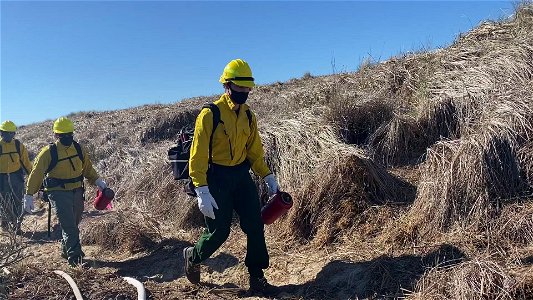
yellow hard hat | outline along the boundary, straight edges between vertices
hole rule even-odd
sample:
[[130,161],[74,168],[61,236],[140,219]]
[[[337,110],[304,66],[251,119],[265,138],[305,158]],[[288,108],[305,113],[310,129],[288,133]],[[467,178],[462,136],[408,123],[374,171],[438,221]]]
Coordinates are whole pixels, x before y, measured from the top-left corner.
[[222,83],[234,82],[233,83],[239,86],[247,87],[251,88],[255,86],[254,79],[252,76],[252,72],[249,64],[245,61],[241,59],[236,59],[229,62],[224,69],[219,81]]
[[60,134],[65,133],[72,133],[74,130],[74,125],[72,121],[65,117],[59,117],[54,123],[53,128],[53,132],[56,133]]
[[2,131],[11,132],[15,132],[17,128],[15,124],[11,121],[7,120],[9,121],[4,121],[0,126],[0,130]]

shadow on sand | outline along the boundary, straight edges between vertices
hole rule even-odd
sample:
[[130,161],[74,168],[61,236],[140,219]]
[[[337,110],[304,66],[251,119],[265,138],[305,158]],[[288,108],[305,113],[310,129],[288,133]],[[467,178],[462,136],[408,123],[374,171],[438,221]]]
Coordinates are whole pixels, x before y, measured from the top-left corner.
[[441,245],[440,247],[424,256],[406,255],[396,257],[382,256],[366,262],[333,261],[329,263],[319,272],[314,280],[301,285],[287,285],[281,287],[283,294],[303,297],[307,299],[340,299],[387,298],[394,298],[403,296],[403,290],[412,291],[424,272],[431,268],[438,266],[442,267],[457,264],[465,259],[464,253],[454,246],[448,245]]
[[[119,262],[110,262],[106,261],[92,260],[94,267],[108,267],[117,269],[117,275],[134,277],[142,281],[148,280],[152,280],[156,282],[167,282],[172,281],[180,277],[184,276],[184,261],[182,253],[183,247],[192,246],[189,242],[173,239],[167,239],[160,242],[149,254],[142,257]],[[222,253],[207,260],[204,264],[216,272],[223,272],[225,269],[238,264],[238,259],[226,253]]]

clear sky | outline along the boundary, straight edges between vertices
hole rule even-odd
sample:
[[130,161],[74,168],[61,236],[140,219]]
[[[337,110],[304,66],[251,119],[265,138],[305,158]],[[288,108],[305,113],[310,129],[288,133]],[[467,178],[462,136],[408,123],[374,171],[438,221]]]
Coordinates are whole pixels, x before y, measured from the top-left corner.
[[171,103],[188,97],[218,94],[223,91],[218,79],[226,63],[235,58],[242,58],[250,63],[257,84],[265,84],[300,77],[307,72],[317,75],[356,70],[360,63],[369,56],[378,61],[409,51],[447,46],[461,33],[476,27],[482,20],[496,20],[514,13],[513,1],[430,1],[302,2],[243,2],[111,1],[61,2],[35,1],[31,2],[1,1],[1,65],[0,120],[11,120],[20,125],[56,118],[72,112],[102,110],[112,110],[154,103]]

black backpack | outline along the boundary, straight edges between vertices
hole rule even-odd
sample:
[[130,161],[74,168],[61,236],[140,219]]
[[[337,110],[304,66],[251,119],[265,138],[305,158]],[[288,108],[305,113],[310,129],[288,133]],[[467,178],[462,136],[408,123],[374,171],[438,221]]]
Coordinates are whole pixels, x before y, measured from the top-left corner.
[[17,153],[19,156],[19,160],[21,165],[21,169],[24,169],[26,172],[26,174],[29,174],[31,170],[26,170],[26,169],[22,161],[21,150],[20,142],[18,139],[14,139],[15,142],[16,152],[9,152],[3,153],[3,150],[0,144],[0,155],[4,155]]
[[71,159],[77,156],[79,157],[82,162],[83,162],[84,158],[83,153],[81,149],[81,146],[75,141],[73,141],[73,144],[77,152],[77,155],[63,158],[60,160],[58,160],[58,156],[57,147],[55,143],[50,143],[49,146],[50,153],[51,157],[51,161],[45,173],[48,173],[55,168],[55,167],[59,161],[67,160],[67,158],[70,162],[73,168],[74,168],[73,164]]
[[[192,181],[189,175],[189,167],[190,147],[191,149],[194,133],[194,127],[190,126],[186,126],[179,131],[177,144],[168,150],[168,158],[171,164],[173,175],[175,180],[186,180],[188,181],[185,187],[185,192],[189,195],[195,197],[196,195]],[[210,138],[209,145],[209,164],[212,164],[212,142],[214,133],[219,123],[224,123],[221,119],[220,114],[220,110],[216,104],[212,103],[207,103],[203,105],[202,109],[206,108],[211,110],[213,115],[213,127]],[[246,114],[249,122],[249,126],[251,127],[252,121],[252,116],[250,110],[246,110]]]
[[[55,143],[50,143],[49,148],[51,159],[51,161],[45,173],[46,174],[50,173],[56,166],[59,161],[68,160],[69,161],[74,171],[75,169],[74,165],[71,158],[79,157],[83,164],[84,157],[80,144],[73,140],[73,144],[76,150],[76,155],[71,156],[60,159],[58,157],[57,147]],[[67,179],[60,179],[47,176],[43,181],[43,187],[47,187],[50,188],[59,186],[63,186],[67,183],[73,183],[81,181],[83,184],[83,174],[75,178]]]

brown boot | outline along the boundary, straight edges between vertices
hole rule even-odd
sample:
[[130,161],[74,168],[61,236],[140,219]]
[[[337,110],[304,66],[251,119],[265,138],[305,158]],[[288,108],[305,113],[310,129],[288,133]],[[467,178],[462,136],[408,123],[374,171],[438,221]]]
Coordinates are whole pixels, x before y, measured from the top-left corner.
[[280,293],[280,288],[276,286],[274,286],[268,283],[265,277],[250,277],[249,282],[250,287],[250,291],[256,293],[261,293],[266,296],[272,296],[276,295]]
[[194,247],[187,247],[183,249],[184,265],[184,270],[187,278],[190,282],[194,284],[198,284],[200,281],[200,266],[199,264],[195,264],[191,261],[193,256]]

